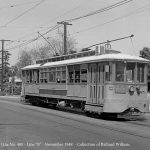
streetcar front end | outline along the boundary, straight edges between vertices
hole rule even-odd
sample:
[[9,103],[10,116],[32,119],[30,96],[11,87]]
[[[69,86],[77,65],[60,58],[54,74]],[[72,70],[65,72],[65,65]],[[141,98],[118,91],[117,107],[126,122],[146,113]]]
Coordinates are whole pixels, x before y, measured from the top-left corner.
[[110,113],[115,113],[120,118],[125,118],[125,116],[129,116],[127,118],[130,116],[140,116],[144,114],[145,113],[149,112],[149,102],[147,98],[147,63],[138,61],[134,61],[130,60],[131,61],[116,61],[112,62],[112,72],[106,72],[108,77],[109,73],[111,77],[111,82],[106,82],[105,89],[105,99],[104,103],[103,112]]

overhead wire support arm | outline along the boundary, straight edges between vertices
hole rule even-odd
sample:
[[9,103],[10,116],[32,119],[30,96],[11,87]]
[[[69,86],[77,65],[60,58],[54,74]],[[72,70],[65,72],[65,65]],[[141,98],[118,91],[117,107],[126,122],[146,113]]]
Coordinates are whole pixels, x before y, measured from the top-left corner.
[[[37,32],[46,42],[50,45],[53,50],[53,47],[51,43],[39,32]],[[57,53],[56,51],[55,53]]]
[[90,48],[95,46],[108,43],[113,42],[120,40],[122,40],[128,38],[133,38],[134,37],[133,33],[132,35],[121,38],[119,38],[112,40],[108,40],[105,42],[95,44],[88,47],[85,48]]

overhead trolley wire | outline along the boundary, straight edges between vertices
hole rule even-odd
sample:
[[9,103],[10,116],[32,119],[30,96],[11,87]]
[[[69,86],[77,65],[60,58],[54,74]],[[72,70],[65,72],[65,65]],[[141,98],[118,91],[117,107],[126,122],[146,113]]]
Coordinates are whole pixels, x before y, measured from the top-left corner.
[[[83,2],[75,7],[74,8],[68,10],[60,15],[55,17],[53,19],[49,20],[47,23],[42,24],[42,27],[44,24],[47,24],[48,22],[52,22],[57,19],[64,16],[64,15],[70,14],[72,11],[77,10],[78,8],[80,8],[81,5],[85,4],[85,1],[87,1],[87,0],[84,0],[84,2]],[[86,3],[87,3],[87,2]]]
[[112,5],[106,7],[92,12],[82,16],[67,20],[64,21],[69,22],[75,21],[86,17],[87,17],[100,13],[104,12],[109,10],[120,6],[130,2],[134,0],[124,0],[122,1],[121,1]]
[[28,41],[23,43],[10,48],[6,49],[7,50],[15,49],[29,44],[37,40],[39,38],[35,38],[33,39],[32,39]]
[[[110,10],[111,9],[112,9],[119,6],[130,2],[134,0],[124,0],[122,1],[121,1],[112,5],[109,6],[101,9],[99,10],[97,10],[95,11],[82,16],[78,17],[68,20],[65,20],[69,22],[77,20],[83,18],[93,15],[95,15],[95,14]],[[8,49],[8,50],[19,47],[21,46],[21,47],[35,41],[36,40],[40,39],[38,38],[40,37],[36,38],[35,38],[29,41],[13,47]],[[42,34],[43,36],[56,29],[59,27],[61,27],[57,25],[59,24],[55,25],[55,26],[50,28],[49,30]],[[32,7],[32,8],[37,6],[43,2],[44,0],[41,1],[41,2]],[[29,10],[30,12],[31,7]]]
[[150,10],[150,4],[146,4],[148,5],[144,5],[144,6],[137,9],[131,12],[121,16],[113,19],[111,20],[97,25],[84,29],[74,33],[70,34],[71,35],[77,34],[91,30],[100,26],[104,26],[105,25],[116,21],[130,16],[135,15],[139,13],[141,13],[148,10],[149,8]]
[[56,24],[55,26],[50,28],[49,30],[42,34],[43,35],[45,35],[52,31],[57,29],[63,25],[61,24]]
[[[63,16],[66,14],[70,13],[72,11],[77,10],[75,9],[79,8],[80,5],[76,6],[78,7],[74,7],[74,8],[67,11],[60,16],[58,16],[52,19],[51,21],[53,21],[53,20]],[[45,24],[42,25],[36,28],[43,28],[40,30],[36,31],[36,32],[40,32],[48,29],[51,27],[46,27],[42,26]],[[22,5],[25,4],[23,5],[33,3],[32,0],[31,2],[19,4],[13,5],[14,6]],[[28,34],[21,37],[19,39],[33,34],[34,33],[36,33],[34,32],[30,33],[32,34]],[[18,28],[18,26],[8,26],[11,27],[16,28],[14,27]],[[31,27],[21,27],[24,28],[33,28]],[[38,1],[33,2],[35,3]],[[21,28],[20,26],[19,28]],[[16,40],[18,41],[20,40]]]

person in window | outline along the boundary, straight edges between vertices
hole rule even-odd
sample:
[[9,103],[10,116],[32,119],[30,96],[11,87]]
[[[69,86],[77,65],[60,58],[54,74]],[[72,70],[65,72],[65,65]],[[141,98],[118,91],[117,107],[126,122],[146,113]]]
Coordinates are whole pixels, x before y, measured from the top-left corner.
[[123,74],[119,74],[119,72],[116,76],[116,81],[123,81]]
[[57,83],[60,83],[60,78],[57,78]]
[[77,83],[81,82],[80,81],[79,75],[76,75],[76,77],[75,82]]

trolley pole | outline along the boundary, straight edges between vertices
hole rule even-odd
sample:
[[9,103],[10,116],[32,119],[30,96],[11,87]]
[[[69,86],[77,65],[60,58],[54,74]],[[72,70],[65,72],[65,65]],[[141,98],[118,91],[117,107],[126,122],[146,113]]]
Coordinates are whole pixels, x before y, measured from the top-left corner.
[[3,77],[4,73],[3,75],[4,69],[4,42],[9,41],[11,40],[0,40],[2,43],[2,49],[1,53],[2,51],[1,62],[1,91],[3,91]]
[[67,52],[67,25],[73,25],[68,23],[68,22],[63,21],[61,22],[56,22],[59,24],[63,24],[64,26],[64,53],[66,56]]
[[105,42],[100,43],[92,45],[86,48],[91,48],[91,47],[103,44],[107,44],[111,42],[116,42],[114,41],[122,40],[128,38],[133,38],[134,37],[133,33],[132,35],[125,37],[112,40],[108,40]]

